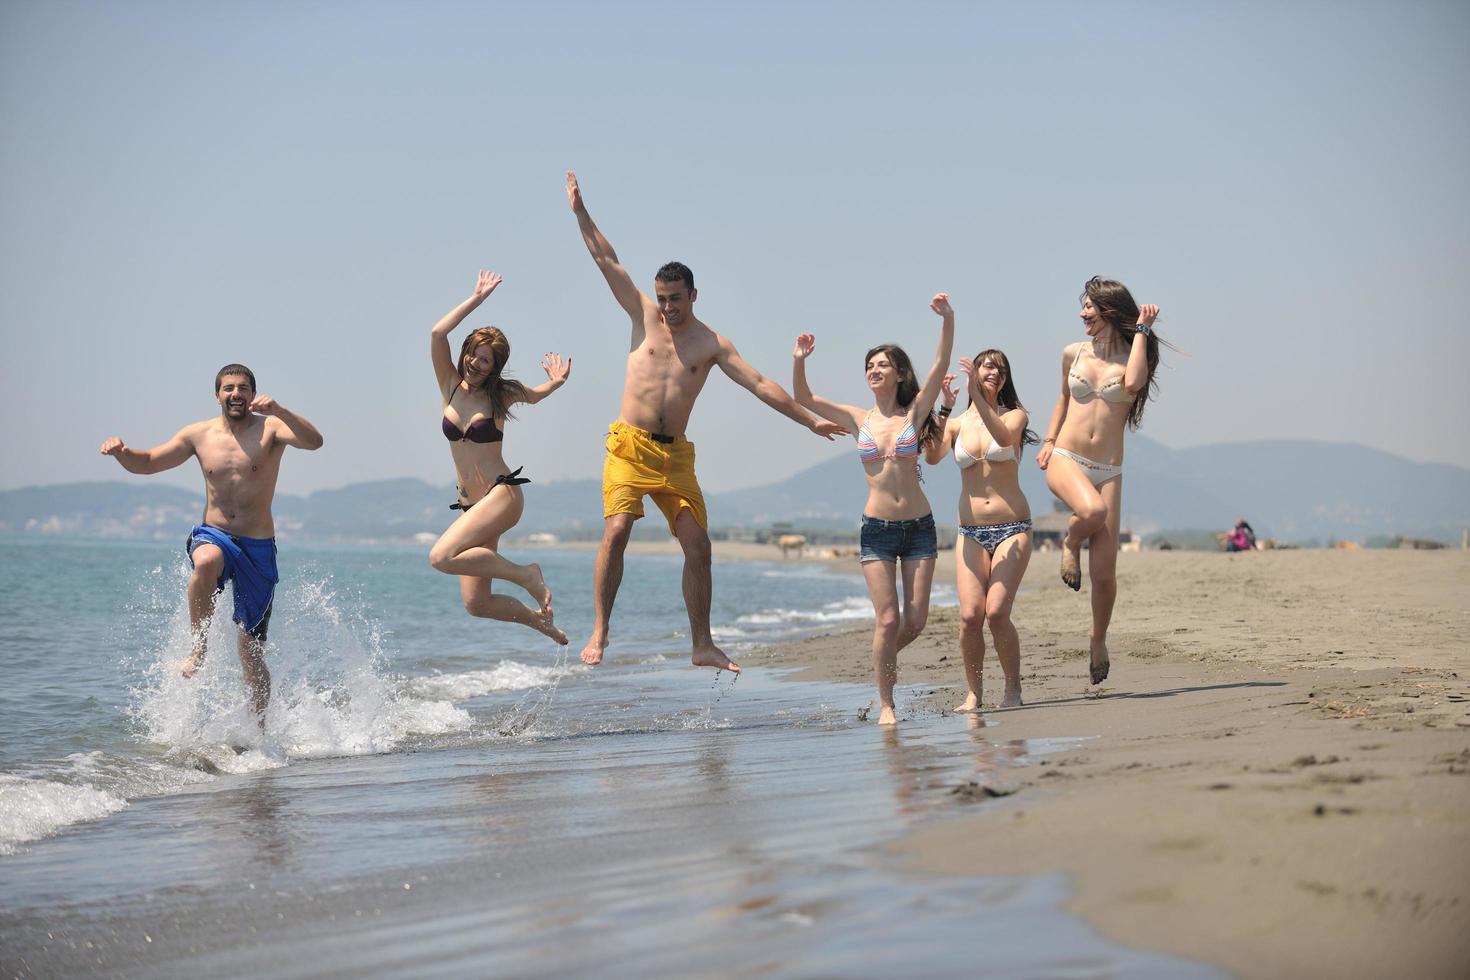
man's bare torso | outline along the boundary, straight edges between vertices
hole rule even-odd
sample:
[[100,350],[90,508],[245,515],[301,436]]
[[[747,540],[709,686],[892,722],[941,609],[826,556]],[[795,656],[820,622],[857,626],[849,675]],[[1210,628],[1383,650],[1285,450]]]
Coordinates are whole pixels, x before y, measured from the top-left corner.
[[719,336],[700,321],[692,317],[677,328],[670,328],[655,309],[644,312],[641,339],[635,330],[634,345],[628,357],[620,419],[626,423],[656,433],[681,436],[685,432],[695,403],[722,349]]
[[250,538],[271,538],[275,532],[271,507],[285,444],[274,437],[271,418],[253,414],[247,423],[233,428],[222,418],[206,420],[189,427],[189,438],[204,475],[206,494],[205,522],[231,533]]

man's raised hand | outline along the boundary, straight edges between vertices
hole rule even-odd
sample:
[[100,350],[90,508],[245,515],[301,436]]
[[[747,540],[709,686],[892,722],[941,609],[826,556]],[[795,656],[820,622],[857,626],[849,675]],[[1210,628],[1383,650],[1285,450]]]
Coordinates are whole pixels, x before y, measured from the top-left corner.
[[265,415],[276,415],[279,410],[279,406],[272,397],[263,395],[257,395],[250,403],[247,409],[249,412],[258,413]]
[[848,430],[840,425],[824,419],[814,419],[812,429],[814,433],[825,438],[830,441],[837,436],[845,436],[850,434]]
[[575,212],[585,210],[578,182],[573,171],[568,170],[566,180],[566,191],[571,209]]
[[119,437],[110,437],[101,444],[99,451],[101,455],[118,456],[127,451],[127,447]]

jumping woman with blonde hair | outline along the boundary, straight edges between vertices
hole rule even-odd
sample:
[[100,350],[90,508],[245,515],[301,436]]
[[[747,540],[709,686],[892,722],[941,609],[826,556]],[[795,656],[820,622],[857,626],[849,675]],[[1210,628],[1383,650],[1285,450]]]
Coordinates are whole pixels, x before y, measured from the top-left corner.
[[[568,637],[554,625],[551,594],[538,564],[516,564],[497,553],[500,537],[518,522],[525,506],[521,486],[531,481],[508,467],[501,452],[505,426],[514,404],[536,404],[567,382],[572,361],[550,352],[541,361],[549,380],[533,387],[505,377],[504,372],[511,345],[500,328],[484,326],[471,332],[463,342],[457,365],[451,355],[448,336],[502,281],[499,275],[481,270],[473,294],[438,321],[431,330],[431,356],[443,404],[441,429],[450,446],[457,473],[458,500],[450,507],[462,513],[430,549],[430,563],[436,570],[459,577],[464,608],[473,616],[524,624],[565,646]],[[534,609],[512,597],[493,593],[492,584],[496,578],[523,588],[537,602]]]
[[1138,305],[1122,283],[1093,276],[1084,286],[1079,314],[1088,339],[1063,349],[1061,391],[1037,459],[1052,492],[1073,511],[1062,546],[1061,577],[1072,590],[1081,589],[1080,548],[1088,543],[1091,592],[1090,680],[1094,685],[1107,678],[1110,666],[1106,637],[1116,597],[1116,562],[1120,525],[1125,430],[1138,428],[1147,399],[1155,392],[1160,340],[1152,328],[1160,310],[1154,304]]
[[[991,348],[961,362],[970,403],[964,412],[946,422],[942,437],[926,450],[925,461],[935,465],[950,451],[962,474],[955,570],[961,617],[960,642],[968,694],[956,712],[978,711],[981,707],[985,645],[983,629],[988,623],[1006,684],[999,708],[1021,706],[1020,641],[1010,613],[1032,552],[1031,510],[1019,482],[1019,455],[1026,444],[1038,441],[1014,387],[1010,363],[1003,352]],[[940,418],[948,417],[958,396],[945,378]]]
[[[931,309],[943,319],[936,360],[921,388],[906,352],[895,345],[883,344],[869,351],[865,360],[866,378],[876,404],[869,410],[826,400],[811,393],[805,373],[805,360],[814,352],[815,338],[810,333],[798,336],[794,350],[793,395],[803,407],[855,434],[869,492],[861,526],[859,559],[875,610],[873,658],[880,703],[879,724],[896,724],[893,695],[897,671],[897,651],[919,636],[926,624],[938,541],[931,508],[921,486],[919,453],[940,437],[941,426],[931,414],[953,348],[954,314],[946,294],[939,293],[931,300]],[[897,585],[901,573],[904,602],[901,614]]]

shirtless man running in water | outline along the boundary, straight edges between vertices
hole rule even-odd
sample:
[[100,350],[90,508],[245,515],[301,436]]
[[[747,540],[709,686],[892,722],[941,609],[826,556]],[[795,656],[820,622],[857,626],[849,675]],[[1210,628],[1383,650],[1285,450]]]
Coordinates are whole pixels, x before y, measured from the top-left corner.
[[203,661],[209,624],[216,598],[226,581],[233,581],[234,621],[239,625],[238,651],[253,706],[262,727],[270,696],[271,678],[263,657],[277,577],[272,503],[285,446],[315,451],[324,440],[312,424],[269,397],[256,394],[254,374],[242,364],[229,364],[217,373],[215,391],[221,415],[185,426],[168,441],[145,452],[131,449],[115,436],[101,444],[100,453],[112,456],[131,474],[153,474],[177,467],[192,456],[198,459],[205,480],[206,500],[203,522],[191,530],[185,546],[194,567],[188,587],[193,649],[181,672],[191,678]]
[[586,210],[575,174],[567,172],[566,192],[587,248],[631,322],[631,337],[620,416],[609,428],[603,478],[605,528],[594,567],[594,631],[580,657],[591,666],[602,662],[608,641],[610,616],[623,573],[623,555],[635,521],[644,515],[642,497],[651,495],[684,551],[683,591],[691,629],[693,665],[740,671],[713,642],[710,631],[711,553],[705,504],[694,473],[694,446],[684,436],[694,404],[715,366],[770,407],[824,438],[847,434],[839,425],[808,415],[782,387],[763,376],[740,357],[733,345],[694,316],[691,308],[697,296],[691,271],[681,263],[669,262],[655,274],[655,300],[641,293]]

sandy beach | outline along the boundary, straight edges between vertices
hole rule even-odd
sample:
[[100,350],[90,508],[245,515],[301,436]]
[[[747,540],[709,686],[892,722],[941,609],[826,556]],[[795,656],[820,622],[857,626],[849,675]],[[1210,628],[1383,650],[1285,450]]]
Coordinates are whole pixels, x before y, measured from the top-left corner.
[[[1069,872],[1077,889],[1068,906],[1108,936],[1133,946],[1203,959],[1243,976],[1465,976],[1470,962],[1470,555],[1456,551],[1305,551],[1249,554],[1141,553],[1120,555],[1120,595],[1111,632],[1112,676],[1097,690],[1087,686],[1088,586],[1075,595],[1057,581],[1055,552],[1035,555],[1014,615],[1023,643],[1024,708],[984,713],[988,735],[995,740],[1061,736],[1089,738],[1081,749],[1011,772],[998,800],[974,815],[928,825],[891,846],[914,870],[943,874]],[[959,613],[941,608],[919,640],[900,654],[900,719],[945,711],[960,700]],[[767,651],[750,664],[802,666],[798,679],[862,681],[871,677],[868,631],[859,628]],[[1002,679],[992,653],[987,659],[984,705],[996,704]],[[953,581],[953,552],[948,552],[935,579]],[[959,799],[991,795],[980,786],[960,788]]]

